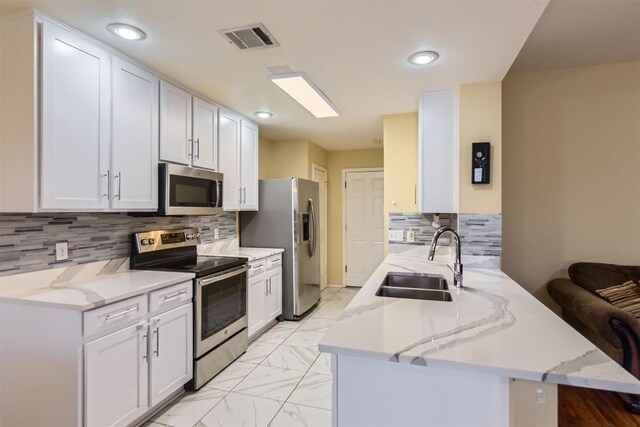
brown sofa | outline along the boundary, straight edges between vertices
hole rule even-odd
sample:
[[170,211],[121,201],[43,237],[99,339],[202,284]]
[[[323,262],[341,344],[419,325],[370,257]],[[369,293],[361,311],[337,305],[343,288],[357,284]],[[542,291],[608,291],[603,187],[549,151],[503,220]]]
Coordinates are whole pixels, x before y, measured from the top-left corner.
[[[568,270],[570,279],[561,278],[550,281],[547,286],[548,291],[552,298],[561,306],[563,319],[640,380],[640,320],[627,312],[618,308],[599,296],[595,290],[619,285],[630,280],[640,286],[640,266],[623,266],[595,263],[577,263],[570,266]],[[640,395],[621,395],[632,412],[640,412]]]

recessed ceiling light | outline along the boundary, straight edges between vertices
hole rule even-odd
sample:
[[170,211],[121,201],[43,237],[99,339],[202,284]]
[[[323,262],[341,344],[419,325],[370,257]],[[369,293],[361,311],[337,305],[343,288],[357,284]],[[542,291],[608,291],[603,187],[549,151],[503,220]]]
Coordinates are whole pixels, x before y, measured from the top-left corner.
[[439,58],[439,53],[432,51],[422,51],[413,54],[409,56],[408,61],[415,65],[425,65],[435,61]]
[[288,73],[269,76],[269,79],[305,108],[317,118],[334,117],[340,116],[338,110],[324,93],[303,73]]
[[262,119],[267,119],[272,117],[273,115],[273,114],[267,111],[259,111],[254,113],[256,116]]
[[146,38],[146,33],[140,29],[134,26],[126,24],[120,23],[113,23],[108,26],[108,30],[114,34],[118,36],[127,40],[141,40]]

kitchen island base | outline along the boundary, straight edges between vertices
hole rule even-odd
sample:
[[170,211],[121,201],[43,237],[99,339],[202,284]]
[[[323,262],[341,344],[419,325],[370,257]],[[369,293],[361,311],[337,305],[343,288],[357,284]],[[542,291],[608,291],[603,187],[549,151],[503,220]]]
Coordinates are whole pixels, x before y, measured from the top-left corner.
[[455,426],[498,426],[513,427],[557,425],[557,385],[553,384],[513,379],[489,374],[417,365],[359,357],[333,354],[332,358],[333,390],[333,426],[436,426],[440,427]]

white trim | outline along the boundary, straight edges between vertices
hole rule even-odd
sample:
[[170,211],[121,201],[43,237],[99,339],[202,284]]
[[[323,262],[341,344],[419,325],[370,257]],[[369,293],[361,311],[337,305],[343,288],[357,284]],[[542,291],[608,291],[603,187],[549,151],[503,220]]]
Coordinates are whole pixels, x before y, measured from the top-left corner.
[[342,281],[344,286],[346,287],[346,274],[345,270],[347,253],[346,252],[346,187],[346,178],[348,173],[378,172],[384,172],[384,167],[373,167],[369,168],[348,168],[342,169],[342,180],[341,184],[342,198],[342,262]]
[[[317,171],[325,174],[326,179],[324,183],[325,187],[325,204],[321,208],[324,224],[324,244],[321,250],[321,254],[323,258],[324,266],[326,269],[326,277],[324,282],[323,282],[323,273],[321,270],[321,288],[323,283],[324,283],[325,283],[325,288],[329,286],[328,281],[328,268],[329,264],[328,259],[328,201],[329,194],[328,187],[328,170],[324,167],[315,163],[312,163],[312,173],[311,180],[315,182],[315,172]],[[322,262],[320,267],[323,267]]]

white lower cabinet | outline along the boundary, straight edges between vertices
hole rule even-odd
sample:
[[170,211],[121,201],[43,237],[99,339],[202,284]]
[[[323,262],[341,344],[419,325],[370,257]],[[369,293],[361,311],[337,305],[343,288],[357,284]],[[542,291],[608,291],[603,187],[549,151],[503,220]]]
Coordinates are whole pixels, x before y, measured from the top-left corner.
[[251,338],[261,331],[262,329],[276,318],[282,314],[282,278],[281,255],[257,260],[250,263],[251,267],[248,288],[248,330],[249,338]]
[[250,338],[263,328],[267,323],[265,302],[267,295],[266,283],[265,278],[265,274],[260,274],[262,275],[250,279],[248,286],[248,333]]
[[276,268],[276,269],[268,273],[267,281],[268,287],[268,293],[266,307],[266,314],[268,319],[274,319],[282,314],[282,268]]
[[[139,419],[156,406],[180,389],[192,378],[193,362],[193,331],[192,302],[187,303],[160,314],[152,312],[144,320],[88,342],[84,346],[84,422],[86,426],[96,427],[105,426],[126,426]],[[118,308],[120,314],[126,312]]]
[[193,322],[192,311],[192,304],[187,304],[151,319],[149,347],[151,351],[149,352],[150,366],[149,386],[150,392],[149,397],[150,405],[155,406],[185,384],[192,378],[193,364],[192,326]]
[[127,425],[143,415],[148,407],[148,328],[141,323],[123,329],[85,344],[84,366],[85,378],[85,426],[104,426]]

